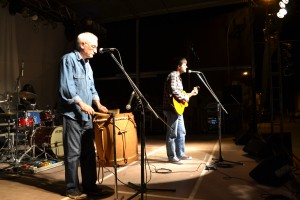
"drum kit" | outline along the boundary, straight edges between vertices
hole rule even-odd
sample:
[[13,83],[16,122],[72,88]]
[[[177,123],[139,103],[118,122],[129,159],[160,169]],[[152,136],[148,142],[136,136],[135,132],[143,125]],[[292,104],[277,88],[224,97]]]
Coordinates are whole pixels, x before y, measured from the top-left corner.
[[[0,100],[0,162],[17,163],[30,160],[34,160],[43,155],[47,159],[57,159],[64,156],[62,134],[63,130],[61,125],[55,126],[55,116],[50,109],[44,110],[39,110],[35,109],[35,105],[30,105],[32,109],[24,109],[20,110],[19,107],[23,107],[18,104],[16,111],[12,112],[10,108],[11,107],[12,97],[11,95],[0,95],[0,97],[5,97]],[[37,95],[29,92],[19,92],[18,97],[23,100],[35,98]],[[28,104],[24,107],[28,108]],[[2,109],[4,104],[5,109]]]

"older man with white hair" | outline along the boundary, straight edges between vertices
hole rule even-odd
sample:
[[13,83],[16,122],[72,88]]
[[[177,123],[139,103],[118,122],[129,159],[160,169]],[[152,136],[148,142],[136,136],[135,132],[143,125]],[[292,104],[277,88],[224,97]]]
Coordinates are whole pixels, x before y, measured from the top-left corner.
[[[89,60],[97,53],[98,43],[98,39],[96,35],[85,31],[77,36],[76,49],[73,51],[64,55],[61,59],[60,63],[59,92],[59,108],[58,108],[63,119],[63,137],[64,155],[65,169],[66,195],[72,199],[85,199],[89,196],[96,196],[103,195],[104,192],[96,186],[97,176],[96,159],[94,143],[94,136],[92,116],[95,112],[92,106],[93,103],[99,112],[108,112],[108,109],[100,103],[100,99],[94,84],[93,73]],[[82,189],[80,188],[78,174],[79,163],[81,168],[82,185]]]

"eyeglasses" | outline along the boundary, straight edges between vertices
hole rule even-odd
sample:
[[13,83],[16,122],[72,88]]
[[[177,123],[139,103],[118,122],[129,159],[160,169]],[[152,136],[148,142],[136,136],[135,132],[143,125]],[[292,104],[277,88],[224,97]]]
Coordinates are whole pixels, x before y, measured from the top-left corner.
[[91,45],[87,43],[84,43],[93,49],[97,48],[97,45]]

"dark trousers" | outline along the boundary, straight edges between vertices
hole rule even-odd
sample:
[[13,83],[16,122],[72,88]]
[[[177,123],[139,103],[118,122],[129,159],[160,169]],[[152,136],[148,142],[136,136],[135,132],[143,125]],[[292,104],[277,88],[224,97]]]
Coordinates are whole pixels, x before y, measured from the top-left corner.
[[78,173],[79,163],[81,168],[82,186],[84,192],[90,192],[95,188],[97,177],[96,162],[94,142],[94,136],[93,125],[92,120],[86,122],[73,120],[65,116],[63,119],[63,140],[64,152],[65,172],[66,192],[69,194],[74,194],[80,191]]

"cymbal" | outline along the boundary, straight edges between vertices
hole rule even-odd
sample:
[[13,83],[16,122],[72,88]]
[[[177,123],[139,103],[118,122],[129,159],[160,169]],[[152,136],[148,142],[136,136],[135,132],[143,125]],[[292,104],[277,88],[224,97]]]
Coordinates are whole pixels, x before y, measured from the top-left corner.
[[19,97],[21,98],[32,99],[36,97],[37,95],[33,93],[24,91],[22,91],[19,93]]
[[8,112],[6,113],[0,113],[0,116],[12,116],[17,114],[13,112]]

